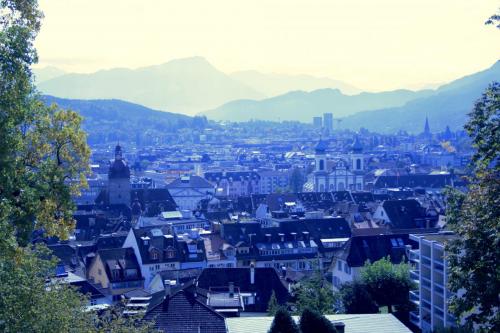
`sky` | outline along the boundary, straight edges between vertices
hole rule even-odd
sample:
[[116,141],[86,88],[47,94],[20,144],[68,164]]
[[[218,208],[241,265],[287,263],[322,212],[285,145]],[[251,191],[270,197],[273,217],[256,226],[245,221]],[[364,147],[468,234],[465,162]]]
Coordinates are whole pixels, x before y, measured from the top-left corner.
[[376,91],[404,88],[417,89],[431,84],[444,83],[487,68],[500,58],[500,31],[492,26],[484,26],[485,20],[500,8],[500,0],[247,0],[54,0],[40,0],[40,6],[45,15],[41,31],[36,42],[40,60],[38,67],[53,66],[72,72],[88,72],[117,67],[134,68],[164,63],[173,59],[195,56],[202,56],[219,69],[227,73],[242,70],[256,70],[267,73],[307,74],[341,80],[365,90]]

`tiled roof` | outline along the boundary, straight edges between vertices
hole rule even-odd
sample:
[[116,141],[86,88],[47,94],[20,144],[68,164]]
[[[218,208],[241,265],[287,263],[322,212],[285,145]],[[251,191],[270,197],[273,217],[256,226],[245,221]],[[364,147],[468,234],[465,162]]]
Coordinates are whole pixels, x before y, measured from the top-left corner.
[[386,235],[353,236],[346,244],[340,256],[347,261],[350,267],[362,267],[368,259],[372,263],[390,255],[391,262],[395,263],[399,263],[404,259],[406,259],[406,245],[412,245],[414,242],[410,240],[408,234],[384,234]]
[[419,227],[415,221],[419,219],[423,220],[427,217],[424,210],[419,203],[419,202],[414,199],[409,199],[407,200],[388,200],[383,202],[382,206],[391,222],[391,227],[394,229],[410,229]]
[[192,293],[186,290],[181,290],[169,297],[167,297],[160,303],[148,311],[143,320],[151,320],[155,321],[155,327],[163,332],[172,333],[198,332],[201,333],[226,333],[226,327],[224,317],[198,300]]
[[288,300],[289,294],[287,289],[279,277],[278,274],[274,268],[255,268],[254,284],[251,283],[251,268],[205,268],[202,272],[198,279],[198,287],[207,290],[216,287],[224,287],[229,286],[229,282],[233,282],[235,287],[238,287],[241,293],[245,293],[256,292],[255,305],[245,305],[246,311],[261,312],[266,312],[269,300],[273,291],[275,292],[277,299],[280,304],[284,304]]

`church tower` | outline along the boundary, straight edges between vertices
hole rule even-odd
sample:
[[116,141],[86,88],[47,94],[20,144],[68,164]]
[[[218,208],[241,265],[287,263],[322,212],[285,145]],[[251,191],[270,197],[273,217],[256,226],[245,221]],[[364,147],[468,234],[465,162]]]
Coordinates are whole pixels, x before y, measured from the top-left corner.
[[122,147],[118,144],[115,148],[115,158],[110,166],[108,174],[108,184],[109,204],[113,205],[118,204],[122,204],[130,206],[131,202],[130,185],[130,170],[126,162],[123,158]]
[[355,172],[363,172],[364,170],[364,160],[363,147],[360,141],[358,136],[356,136],[354,142],[351,147],[351,152],[350,156],[351,162],[351,170]]
[[328,175],[326,163],[326,149],[328,148],[328,144],[324,141],[320,139],[318,143],[315,148],[315,160],[314,183],[314,192],[323,192],[328,190]]
[[365,161],[364,159],[363,146],[360,141],[358,136],[356,136],[354,142],[351,147],[350,158],[351,163],[352,181],[350,187],[354,190],[359,191],[364,190]]
[[424,134],[425,136],[429,136],[431,135],[429,123],[428,118],[426,115],[424,130]]

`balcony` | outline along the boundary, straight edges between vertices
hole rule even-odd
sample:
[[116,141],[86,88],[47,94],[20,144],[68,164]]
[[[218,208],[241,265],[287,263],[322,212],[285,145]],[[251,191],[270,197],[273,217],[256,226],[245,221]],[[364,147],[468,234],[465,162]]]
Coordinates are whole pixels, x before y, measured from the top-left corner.
[[418,311],[414,311],[410,312],[410,322],[412,322],[415,326],[420,327],[420,319]]
[[420,272],[417,270],[410,270],[410,277],[411,279],[416,281],[418,283],[420,279]]
[[417,262],[417,264],[420,260],[420,250],[410,250],[408,253],[409,257],[409,260],[412,262]]
[[420,295],[418,290],[414,290],[416,291],[410,291],[409,294],[409,298],[411,302],[418,306],[420,305]]

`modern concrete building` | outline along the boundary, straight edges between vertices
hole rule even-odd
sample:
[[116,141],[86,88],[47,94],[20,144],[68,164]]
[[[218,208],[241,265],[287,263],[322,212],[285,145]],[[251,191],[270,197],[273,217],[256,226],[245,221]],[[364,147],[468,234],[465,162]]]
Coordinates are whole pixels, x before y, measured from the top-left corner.
[[416,241],[419,245],[418,249],[409,250],[409,258],[415,269],[410,273],[412,278],[417,284],[417,289],[410,292],[410,300],[417,306],[417,310],[410,313],[410,321],[421,329],[425,333],[430,332],[439,328],[455,326],[456,320],[448,311],[448,306],[447,302],[451,295],[450,291],[446,289],[448,265],[446,258],[445,247],[445,243],[455,237],[452,233],[442,232],[443,233],[420,235],[410,235],[410,239]]
[[331,113],[324,113],[323,116],[323,127],[328,131],[332,131],[333,129],[333,114]]
[[313,117],[313,126],[316,128],[322,128],[323,124],[322,117],[320,116],[315,116],[317,117]]

